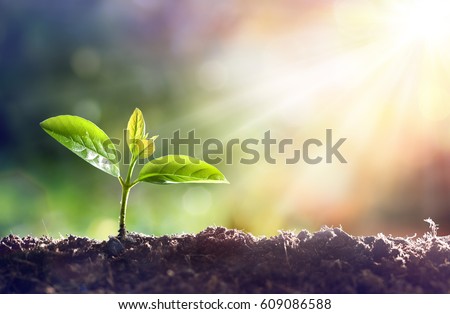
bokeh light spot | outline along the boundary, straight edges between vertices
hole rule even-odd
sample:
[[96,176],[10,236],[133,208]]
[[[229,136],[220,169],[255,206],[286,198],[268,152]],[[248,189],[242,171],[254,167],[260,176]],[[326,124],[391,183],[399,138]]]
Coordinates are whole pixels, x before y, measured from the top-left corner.
[[117,221],[112,219],[99,219],[101,220],[96,220],[89,226],[89,230],[88,231],[90,235],[91,233],[93,237],[99,239],[103,239],[108,238],[108,236],[112,235],[111,233],[115,231],[117,228]]
[[76,50],[71,59],[71,65],[73,70],[75,74],[81,78],[88,78],[96,76],[99,72],[101,67],[101,59],[97,51],[91,48],[83,47]]
[[74,114],[85,118],[93,122],[97,122],[100,120],[101,116],[101,110],[99,105],[95,100],[89,99],[83,99],[74,106],[73,110]]
[[211,208],[212,202],[212,197],[209,191],[202,187],[191,187],[184,193],[183,198],[183,209],[192,215],[201,215],[206,213]]

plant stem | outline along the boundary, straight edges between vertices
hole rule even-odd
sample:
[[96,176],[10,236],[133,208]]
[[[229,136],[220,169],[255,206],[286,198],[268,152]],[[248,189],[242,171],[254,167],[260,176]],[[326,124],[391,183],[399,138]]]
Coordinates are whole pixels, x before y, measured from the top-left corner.
[[126,224],[125,226],[126,213],[128,197],[131,189],[137,182],[135,182],[131,183],[131,178],[134,167],[137,161],[137,158],[133,158],[128,170],[128,172],[125,182],[120,176],[119,178],[122,188],[122,195],[120,212],[119,221],[119,233],[118,238],[120,239],[124,239],[126,235]]
[[118,234],[119,239],[124,239],[126,234],[126,228],[125,224],[126,212],[127,203],[130,190],[130,187],[123,185],[122,186],[122,195],[120,212],[119,229],[119,236]]

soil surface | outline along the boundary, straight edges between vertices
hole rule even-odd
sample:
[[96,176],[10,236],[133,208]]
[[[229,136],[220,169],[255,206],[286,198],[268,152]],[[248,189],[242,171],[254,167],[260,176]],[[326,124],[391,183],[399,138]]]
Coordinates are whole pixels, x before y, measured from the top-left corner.
[[0,292],[5,293],[450,293],[450,236],[440,237],[430,232],[419,238],[397,238],[382,236],[353,237],[339,228],[323,228],[314,234],[304,230],[298,234],[283,232],[272,238],[257,238],[244,232],[217,227],[209,228],[195,235],[180,235],[155,237],[131,233],[122,243],[114,238],[104,242],[73,236],[61,239],[8,236],[0,240]]

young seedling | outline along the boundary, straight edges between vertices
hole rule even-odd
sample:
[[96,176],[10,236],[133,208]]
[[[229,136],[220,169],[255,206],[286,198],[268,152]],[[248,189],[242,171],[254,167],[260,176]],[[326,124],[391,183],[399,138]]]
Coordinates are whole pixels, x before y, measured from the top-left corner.
[[159,184],[192,183],[228,183],[223,174],[215,167],[203,161],[184,155],[169,155],[153,159],[143,166],[136,180],[132,179],[133,171],[138,160],[149,158],[155,151],[155,140],[158,136],[149,137],[145,132],[145,121],[141,112],[137,107],[130,118],[127,127],[127,142],[132,158],[125,179],[120,174],[118,154],[110,138],[94,123],[78,116],[64,115],[52,117],[40,123],[41,127],[51,136],[67,148],[93,166],[117,178],[122,186],[122,194],[119,221],[119,239],[123,239],[126,235],[126,227],[125,223],[128,197],[131,189],[140,182]]

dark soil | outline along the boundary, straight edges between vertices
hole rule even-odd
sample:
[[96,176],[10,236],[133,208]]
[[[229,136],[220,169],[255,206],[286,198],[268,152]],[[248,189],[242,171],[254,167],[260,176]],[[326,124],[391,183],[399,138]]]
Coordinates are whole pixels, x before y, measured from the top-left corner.
[[9,236],[0,240],[0,292],[5,293],[450,293],[450,237],[438,237],[430,232],[419,238],[397,238],[382,236],[353,237],[338,228],[325,228],[315,233],[303,231],[298,234],[286,232],[270,238],[256,238],[244,232],[220,228],[207,228],[196,235],[182,235],[155,237],[131,233],[123,243],[114,238],[104,242],[71,236],[65,239],[58,239]]

